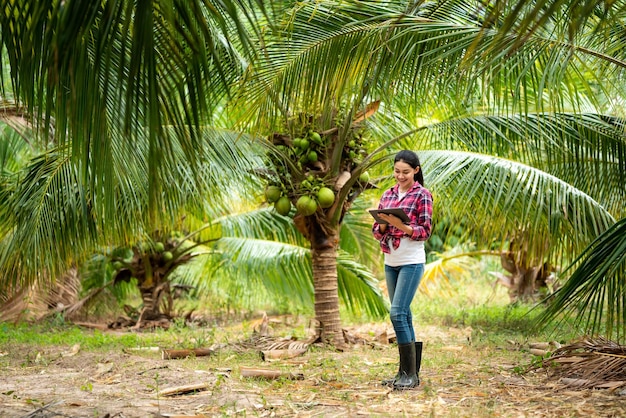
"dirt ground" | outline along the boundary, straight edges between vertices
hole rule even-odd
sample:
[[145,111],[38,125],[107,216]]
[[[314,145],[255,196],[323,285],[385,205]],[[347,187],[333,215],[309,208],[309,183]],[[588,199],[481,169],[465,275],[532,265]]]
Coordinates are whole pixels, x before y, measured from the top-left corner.
[[[264,361],[255,350],[244,352],[224,348],[209,356],[165,361],[158,350],[120,350],[116,352],[95,352],[62,345],[42,349],[10,344],[0,348],[0,417],[230,417],[405,417],[419,416],[442,417],[626,417],[626,392],[611,392],[604,390],[571,390],[547,379],[545,373],[519,374],[519,366],[530,361],[531,356],[523,350],[523,342],[510,342],[502,348],[472,340],[471,330],[429,328],[418,331],[425,345],[420,388],[398,393],[380,385],[380,380],[396,372],[396,346],[381,344],[356,344],[343,353],[313,346],[299,357],[271,362]],[[269,369],[281,372],[283,377],[276,379],[242,377],[244,367]],[[198,389],[186,392],[180,388],[192,386]]]

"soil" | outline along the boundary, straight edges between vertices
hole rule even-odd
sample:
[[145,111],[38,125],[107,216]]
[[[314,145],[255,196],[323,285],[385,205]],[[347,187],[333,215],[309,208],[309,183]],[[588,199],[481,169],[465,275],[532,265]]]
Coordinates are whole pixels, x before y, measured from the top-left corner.
[[[312,345],[302,356],[265,363],[254,349],[243,350],[226,345],[210,356],[165,361],[158,350],[89,351],[63,345],[41,348],[9,344],[0,348],[0,417],[228,417],[383,417],[420,416],[445,417],[626,417],[626,392],[605,390],[577,390],[563,387],[542,372],[520,373],[520,365],[528,364],[532,357],[524,348],[525,343],[511,341],[502,346],[483,343],[474,330],[431,327],[419,330],[418,338],[425,342],[420,387],[409,391],[394,391],[382,386],[380,380],[396,373],[397,355],[395,345],[377,342],[374,336],[381,334],[370,327],[350,330],[355,335],[365,335],[364,343],[353,344],[344,353]],[[285,377],[274,379],[241,377],[243,366],[283,371]],[[168,396],[168,392],[193,384],[196,390]]]

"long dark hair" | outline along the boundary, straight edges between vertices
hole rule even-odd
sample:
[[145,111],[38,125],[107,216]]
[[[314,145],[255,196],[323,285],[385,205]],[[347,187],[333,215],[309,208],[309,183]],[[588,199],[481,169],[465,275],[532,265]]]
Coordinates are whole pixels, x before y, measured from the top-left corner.
[[420,167],[420,170],[414,174],[414,181],[418,181],[423,187],[424,185],[423,171],[419,159],[416,153],[412,151],[408,150],[402,150],[396,154],[394,160],[394,164],[400,161],[405,163],[409,165],[414,169]]

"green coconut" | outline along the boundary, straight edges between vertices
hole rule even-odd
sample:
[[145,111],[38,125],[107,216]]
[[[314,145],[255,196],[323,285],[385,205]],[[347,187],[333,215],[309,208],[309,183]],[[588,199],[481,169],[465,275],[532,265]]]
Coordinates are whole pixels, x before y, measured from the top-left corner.
[[311,141],[319,145],[322,145],[322,140],[320,134],[316,132],[312,132],[310,135]]
[[276,211],[280,214],[284,216],[288,215],[291,209],[291,203],[288,197],[286,196],[282,196],[275,202],[274,207]]
[[277,201],[281,196],[282,193],[281,188],[275,185],[271,185],[266,188],[265,192],[265,196],[268,202],[272,203]]
[[317,202],[313,199],[306,195],[300,197],[296,203],[297,208],[299,213],[305,216],[309,216],[313,214],[317,209]]
[[321,187],[317,194],[317,199],[321,208],[327,208],[333,205],[335,199],[335,195],[332,189],[325,187]]

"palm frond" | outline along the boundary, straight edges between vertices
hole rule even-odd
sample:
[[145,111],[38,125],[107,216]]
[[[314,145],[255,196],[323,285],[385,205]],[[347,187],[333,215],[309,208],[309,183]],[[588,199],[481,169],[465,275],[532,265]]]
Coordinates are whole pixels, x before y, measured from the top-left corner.
[[[213,109],[224,100],[229,86],[245,64],[236,47],[249,44],[248,35],[256,9],[242,10],[243,5],[262,2],[162,0],[154,2],[122,2],[115,0],[100,2],[77,0],[62,2],[46,0],[35,3],[21,0],[10,3],[0,16],[0,30],[6,58],[2,64],[10,69],[13,93],[18,103],[23,104],[45,142],[52,137],[59,149],[81,162],[77,175],[92,193],[98,193],[97,202],[113,198],[114,186],[99,184],[111,174],[113,142],[124,139],[131,148],[144,134],[149,144],[145,164],[148,171],[148,209],[155,218],[163,203],[161,187],[166,179],[160,175],[160,163],[171,155],[173,145],[178,144],[191,164],[200,160],[196,151],[201,144],[197,129],[183,128],[190,126],[198,127],[211,117]],[[180,129],[166,129],[173,124]]]
[[[267,240],[224,237],[218,243],[218,250],[231,264],[231,271],[239,271],[244,274],[239,274],[246,282],[261,285],[273,294],[294,295],[301,305],[308,305],[312,300],[312,274],[310,270],[310,262],[307,262],[309,251],[305,248],[296,245]],[[222,264],[221,268],[227,271],[226,265]]]
[[[106,178],[98,177],[99,190],[94,191],[81,174],[82,165],[78,164],[64,152],[55,149],[32,160],[20,173],[15,175],[1,192],[7,196],[0,204],[0,211],[3,221],[1,230],[7,230],[0,246],[0,264],[4,273],[0,280],[31,282],[41,270],[49,272],[51,277],[66,270],[71,263],[85,260],[98,250],[98,245],[133,243],[157,229],[171,230],[177,226],[182,228],[181,213],[185,212],[202,216],[220,216],[229,212],[224,202],[237,195],[232,191],[255,186],[251,178],[241,167],[260,165],[260,156],[255,152],[248,137],[230,131],[205,129],[197,153],[205,156],[202,164],[191,164],[180,146],[173,146],[169,158],[159,165],[159,178],[163,179],[163,202],[157,219],[152,218],[150,210],[148,156],[150,151],[147,138],[139,136],[133,147],[124,141],[115,142],[109,152],[110,164]],[[103,192],[106,187],[113,190]]]
[[561,113],[550,115],[539,114],[529,115],[477,115],[451,119],[426,126],[410,139],[404,140],[403,145],[418,139],[421,148],[469,151],[496,156],[524,163],[553,175],[591,196],[618,218],[625,209],[623,203],[626,198],[626,191],[623,185],[626,181],[626,158],[620,157],[626,154],[626,142],[624,138],[624,120],[606,115]]
[[528,368],[529,372],[540,367],[545,369],[550,379],[556,380],[565,387],[586,388],[606,388],[612,390],[626,386],[626,347],[604,338],[585,338],[558,348],[549,356],[543,359],[539,365]]
[[476,226],[473,233],[482,238],[483,242],[513,238],[517,232],[524,231],[529,255],[541,260],[546,253],[559,260],[564,254],[576,254],[614,223],[613,217],[600,205],[583,192],[549,174],[525,165],[496,157],[465,152],[451,151],[421,151],[426,180],[436,192],[435,200],[447,202],[448,207],[454,206],[456,211],[462,209]]
[[[203,237],[218,237],[208,256],[195,267],[184,273],[181,280],[208,294],[218,293],[230,300],[236,300],[244,305],[255,306],[272,301],[274,306],[289,303],[293,309],[313,306],[313,288],[310,252],[307,242],[297,231],[292,221],[275,213],[273,209],[264,208],[248,212],[234,214],[215,220],[212,226],[206,228]],[[353,255],[341,250],[338,257],[339,295],[349,311],[357,315],[367,315],[378,318],[387,311],[376,279],[371,272],[371,267],[360,264]],[[367,224],[367,233],[371,235],[371,224]],[[355,230],[356,236],[364,236],[359,231]],[[369,235],[369,241],[376,242]]]
[[[350,211],[346,213],[343,221],[341,225],[340,238],[340,246],[341,250],[351,254],[353,258],[361,264],[370,266],[374,266],[380,255],[379,242],[373,238],[371,229],[373,221],[367,210],[374,206],[372,202],[359,196],[353,203]],[[377,257],[372,256],[377,253]]]
[[229,237],[245,237],[263,239],[268,239],[279,242],[292,243],[306,248],[307,243],[303,236],[298,232],[290,218],[279,215],[273,208],[264,207],[259,209],[240,213],[231,214],[214,220],[213,224],[219,224],[220,230],[220,236]]
[[476,259],[472,257],[475,253],[467,253],[463,252],[459,253],[455,248],[453,251],[440,254],[435,260],[426,264],[423,276],[419,287],[419,291],[426,295],[432,295],[433,289],[437,289],[437,293],[452,293],[451,282],[468,279],[471,273],[475,268],[477,263]]
[[607,338],[613,338],[617,341],[623,341],[626,336],[626,292],[624,288],[626,281],[626,217],[617,222],[609,229],[590,244],[568,268],[571,272],[569,279],[547,302],[547,307],[537,319],[537,327],[556,326],[562,321],[573,318],[577,324],[582,325],[590,336],[602,331]]
[[9,288],[17,285],[18,278],[31,277],[31,280],[25,280],[25,284],[30,284],[32,279],[43,271],[48,272],[51,277],[62,271],[58,266],[69,266],[72,261],[70,254],[84,254],[96,237],[96,223],[89,206],[85,190],[80,185],[76,168],[67,158],[52,152],[35,159],[28,168],[21,183],[3,204],[15,209],[7,223],[12,227],[11,232],[4,236],[0,248],[0,263],[3,273],[1,279],[9,281]]

